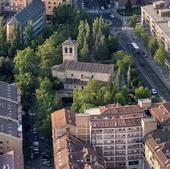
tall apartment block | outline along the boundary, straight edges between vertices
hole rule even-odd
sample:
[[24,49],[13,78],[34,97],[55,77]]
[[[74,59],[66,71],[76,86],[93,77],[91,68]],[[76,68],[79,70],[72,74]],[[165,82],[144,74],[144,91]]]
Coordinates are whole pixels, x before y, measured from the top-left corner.
[[[65,134],[68,129],[72,135],[78,138],[87,144],[89,144],[93,147],[96,147],[101,149],[103,153],[104,160],[106,168],[114,168],[121,169],[126,168],[130,169],[134,168],[141,169],[142,165],[142,160],[143,156],[142,154],[143,150],[142,143],[143,134],[148,133],[153,130],[157,127],[156,122],[145,114],[145,109],[149,109],[151,105],[150,100],[143,100],[142,103],[149,102],[143,107],[144,104],[127,106],[109,105],[104,107],[89,109],[83,114],[75,114],[69,110],[63,109],[55,112],[51,114],[54,150],[55,152],[55,138],[59,137]],[[149,132],[146,126],[150,126]],[[151,120],[145,120],[149,118]]]
[[16,14],[7,22],[6,27],[7,38],[8,40],[12,39],[14,27],[17,25],[18,25],[21,32],[21,40],[24,40],[24,36],[26,25],[27,27],[28,22],[32,22],[33,36],[35,36],[39,34],[43,30],[45,21],[45,11],[43,3],[41,0],[33,0],[31,3],[22,10]]
[[23,160],[22,139],[22,113],[20,101],[21,101],[20,96],[20,91],[16,86],[12,84],[8,84],[0,81],[0,165],[7,166],[12,166],[6,161],[5,163],[5,159],[11,158],[11,161],[17,161],[16,166],[14,169],[23,169]]
[[1,13],[7,12],[14,13],[15,13],[21,10],[27,6],[32,0],[1,0],[0,5]]
[[157,1],[150,5],[148,5],[141,7],[141,23],[145,28],[150,30],[151,34],[155,35],[157,37],[158,41],[162,42],[165,46],[165,48],[169,53],[170,51],[170,12],[169,5],[168,1]]
[[77,0],[43,0],[43,1],[45,5],[46,15],[49,16],[53,15],[53,11],[55,7],[57,7],[62,4],[65,4],[75,6],[77,5]]

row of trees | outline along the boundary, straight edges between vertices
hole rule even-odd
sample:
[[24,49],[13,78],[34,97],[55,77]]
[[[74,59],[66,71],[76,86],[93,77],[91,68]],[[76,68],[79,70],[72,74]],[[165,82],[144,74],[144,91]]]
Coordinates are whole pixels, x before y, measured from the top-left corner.
[[[99,106],[115,103],[120,103],[118,104],[124,105],[128,104],[129,96],[129,92],[127,87],[125,86],[121,88],[116,88],[116,87],[115,83],[108,82],[107,84],[99,82],[100,81],[91,80],[93,81],[89,81],[86,87],[82,90],[75,90],[74,92],[73,99],[72,110],[76,112],[83,113],[85,109],[94,107]],[[140,86],[135,89],[134,96],[133,96],[135,100],[140,99],[146,98],[150,97],[150,92],[148,88],[144,88],[143,86]]]
[[167,51],[166,53],[165,46],[163,44],[159,43],[158,42],[155,36],[151,35],[153,36],[148,36],[144,29],[140,24],[136,24],[135,28],[134,29],[135,33],[142,39],[145,45],[149,50],[152,56],[154,56],[155,61],[156,61],[158,64],[163,65],[167,56]]
[[111,54],[116,51],[118,47],[117,44],[117,40],[111,36],[110,37],[109,30],[108,22],[101,17],[100,18],[96,18],[90,26],[89,22],[87,20],[83,21],[84,20],[80,21],[80,23],[78,28],[79,32],[77,38],[79,54],[81,60],[88,60],[90,59],[89,56],[98,60],[110,59],[111,58]]

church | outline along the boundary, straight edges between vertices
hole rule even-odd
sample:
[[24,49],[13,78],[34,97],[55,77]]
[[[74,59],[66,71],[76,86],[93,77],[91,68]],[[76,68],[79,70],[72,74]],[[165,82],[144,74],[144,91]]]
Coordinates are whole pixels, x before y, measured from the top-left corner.
[[75,40],[68,39],[70,40],[66,40],[62,45],[63,60],[63,64],[53,66],[52,69],[52,77],[56,77],[62,81],[64,85],[64,90],[71,90],[71,91],[75,89],[83,89],[89,80],[97,80],[103,82],[107,82],[111,79],[112,80],[114,80],[115,76],[113,66],[112,64],[101,64],[97,63],[79,62],[78,59],[77,44]]

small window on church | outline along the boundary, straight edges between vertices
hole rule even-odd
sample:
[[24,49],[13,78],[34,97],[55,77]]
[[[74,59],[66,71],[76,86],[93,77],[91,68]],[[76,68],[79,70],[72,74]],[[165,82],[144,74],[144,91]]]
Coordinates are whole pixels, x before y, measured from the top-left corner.
[[71,74],[71,77],[73,77],[73,74]]
[[91,76],[92,80],[94,77],[92,74]]
[[69,52],[72,53],[72,48],[69,48]]
[[67,52],[68,54],[68,50],[67,47],[64,48],[66,54]]
[[81,74],[81,79],[83,79],[83,74]]

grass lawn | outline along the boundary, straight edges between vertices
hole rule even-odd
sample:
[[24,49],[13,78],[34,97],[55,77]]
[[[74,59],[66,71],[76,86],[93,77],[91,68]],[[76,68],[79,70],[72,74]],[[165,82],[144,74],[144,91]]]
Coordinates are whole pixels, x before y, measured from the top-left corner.
[[118,9],[117,11],[120,15],[127,16],[132,16],[133,14],[140,15],[141,14],[141,10],[140,7],[136,7],[132,8],[132,9],[129,13],[129,11],[126,10],[128,9]]

